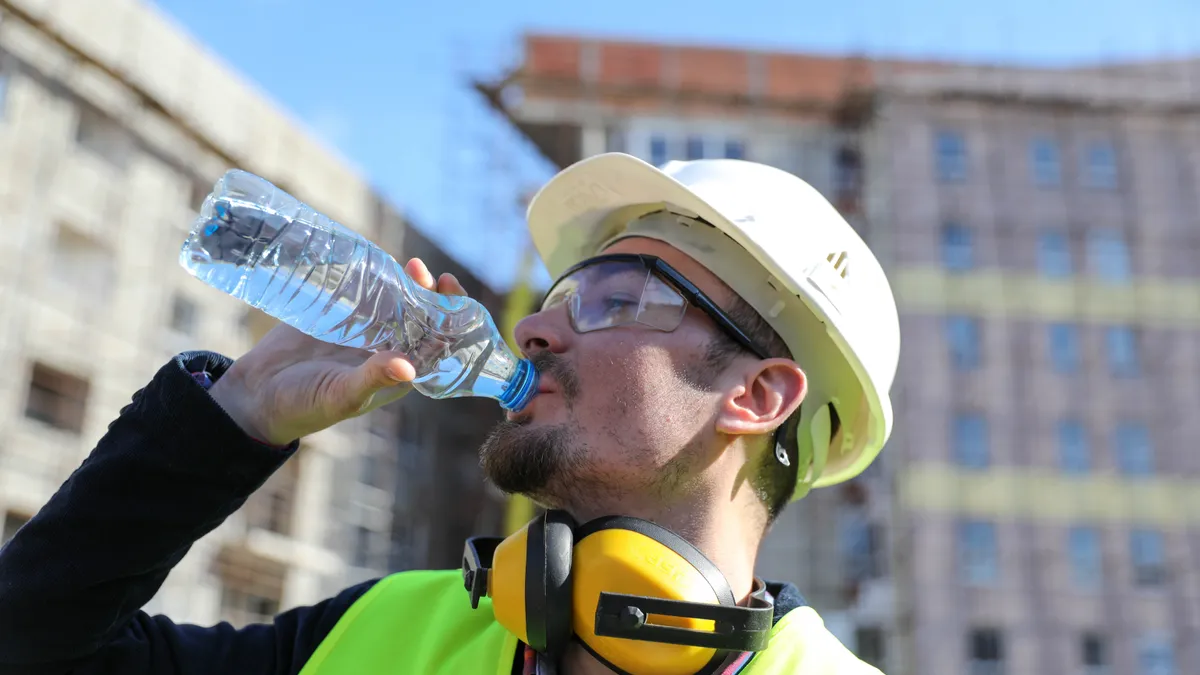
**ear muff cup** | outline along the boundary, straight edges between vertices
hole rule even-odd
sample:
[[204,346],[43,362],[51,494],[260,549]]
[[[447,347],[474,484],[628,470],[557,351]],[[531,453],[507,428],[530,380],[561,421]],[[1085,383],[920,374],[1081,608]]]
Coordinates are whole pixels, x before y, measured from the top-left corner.
[[570,642],[572,632],[571,615],[572,556],[576,523],[565,511],[547,511],[499,544],[495,551],[491,567],[501,575],[489,574],[488,592],[493,602],[493,611],[498,622],[524,642],[538,651],[555,657],[560,656]]
[[572,635],[572,565],[575,522],[567,512],[550,510],[535,520],[529,531],[527,546],[525,585],[526,624],[528,633],[528,644],[536,650],[556,657],[561,655],[569,643]]
[[[576,636],[595,657],[618,672],[635,674],[686,675],[708,671],[721,663],[722,656],[716,649],[599,636],[595,632],[600,595],[604,592],[727,606],[737,606],[731,588],[719,569],[692,544],[673,532],[653,523],[630,517],[612,516],[590,521],[576,531],[573,576],[573,623]],[[715,630],[712,620],[650,615],[647,619],[658,625],[707,631]]]

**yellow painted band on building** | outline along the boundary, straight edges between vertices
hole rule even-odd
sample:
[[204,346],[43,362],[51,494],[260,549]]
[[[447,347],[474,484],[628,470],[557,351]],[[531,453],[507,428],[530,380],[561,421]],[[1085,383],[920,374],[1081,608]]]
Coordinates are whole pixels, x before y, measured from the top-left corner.
[[900,311],[909,313],[962,314],[987,317],[1108,324],[1133,324],[1157,327],[1200,328],[1200,282],[1195,281],[1142,278],[1126,283],[1108,283],[1084,277],[1053,279],[1027,274],[989,270],[950,274],[937,266],[900,267],[889,274]]
[[1102,474],[1068,475],[1049,469],[1025,468],[998,468],[985,471],[973,471],[949,465],[929,462],[909,465],[900,470],[897,476],[898,499],[902,505],[917,511],[993,519],[1018,518],[1074,524],[1091,522],[1127,523],[1166,527],[1200,524],[1200,481],[1188,481],[1167,477],[1149,477],[1141,479]]

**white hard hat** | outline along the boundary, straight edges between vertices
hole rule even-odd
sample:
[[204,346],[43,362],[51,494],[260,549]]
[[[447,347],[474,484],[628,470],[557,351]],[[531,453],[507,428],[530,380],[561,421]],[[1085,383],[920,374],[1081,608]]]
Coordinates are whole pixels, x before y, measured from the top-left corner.
[[[900,335],[896,303],[880,263],[856,232],[819,192],[791,173],[759,163],[721,159],[669,162],[661,169],[623,153],[608,153],[584,159],[554,176],[531,200],[526,217],[533,243],[552,277],[558,277],[570,266],[596,254],[614,240],[631,236],[650,237],[671,244],[704,265],[755,309],[782,338],[808,377],[808,393],[801,407],[797,454],[799,460],[797,499],[813,487],[836,484],[860,474],[878,454],[892,431],[892,412],[889,393],[898,363]],[[830,440],[830,405],[841,423],[835,446]],[[641,219],[644,215],[665,210],[685,217]]]

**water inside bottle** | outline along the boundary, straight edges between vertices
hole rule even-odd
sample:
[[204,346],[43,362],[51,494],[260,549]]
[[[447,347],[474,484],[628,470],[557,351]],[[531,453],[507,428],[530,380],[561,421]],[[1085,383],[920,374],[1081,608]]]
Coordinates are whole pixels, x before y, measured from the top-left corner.
[[487,310],[474,299],[437,294],[414,284],[391,257],[358,235],[329,221],[316,225],[311,221],[322,217],[299,204],[307,213],[281,215],[259,204],[238,199],[209,199],[180,255],[181,265],[196,278],[314,337],[335,344],[375,351],[393,350],[405,353],[418,373],[413,387],[431,398],[482,396],[498,399],[505,407],[525,405],[536,384],[536,371],[507,347]]

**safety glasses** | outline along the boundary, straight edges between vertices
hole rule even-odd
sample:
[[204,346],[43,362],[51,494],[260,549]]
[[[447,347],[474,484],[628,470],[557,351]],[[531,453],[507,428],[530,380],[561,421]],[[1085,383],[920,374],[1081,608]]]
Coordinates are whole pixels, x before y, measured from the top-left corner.
[[762,359],[768,358],[767,354],[708,297],[667,263],[654,256],[635,254],[609,254],[588,259],[568,269],[550,289],[542,305],[542,311],[566,303],[573,328],[582,333],[636,324],[664,332],[674,331],[682,322],[689,304],[701,310],[738,344]]

